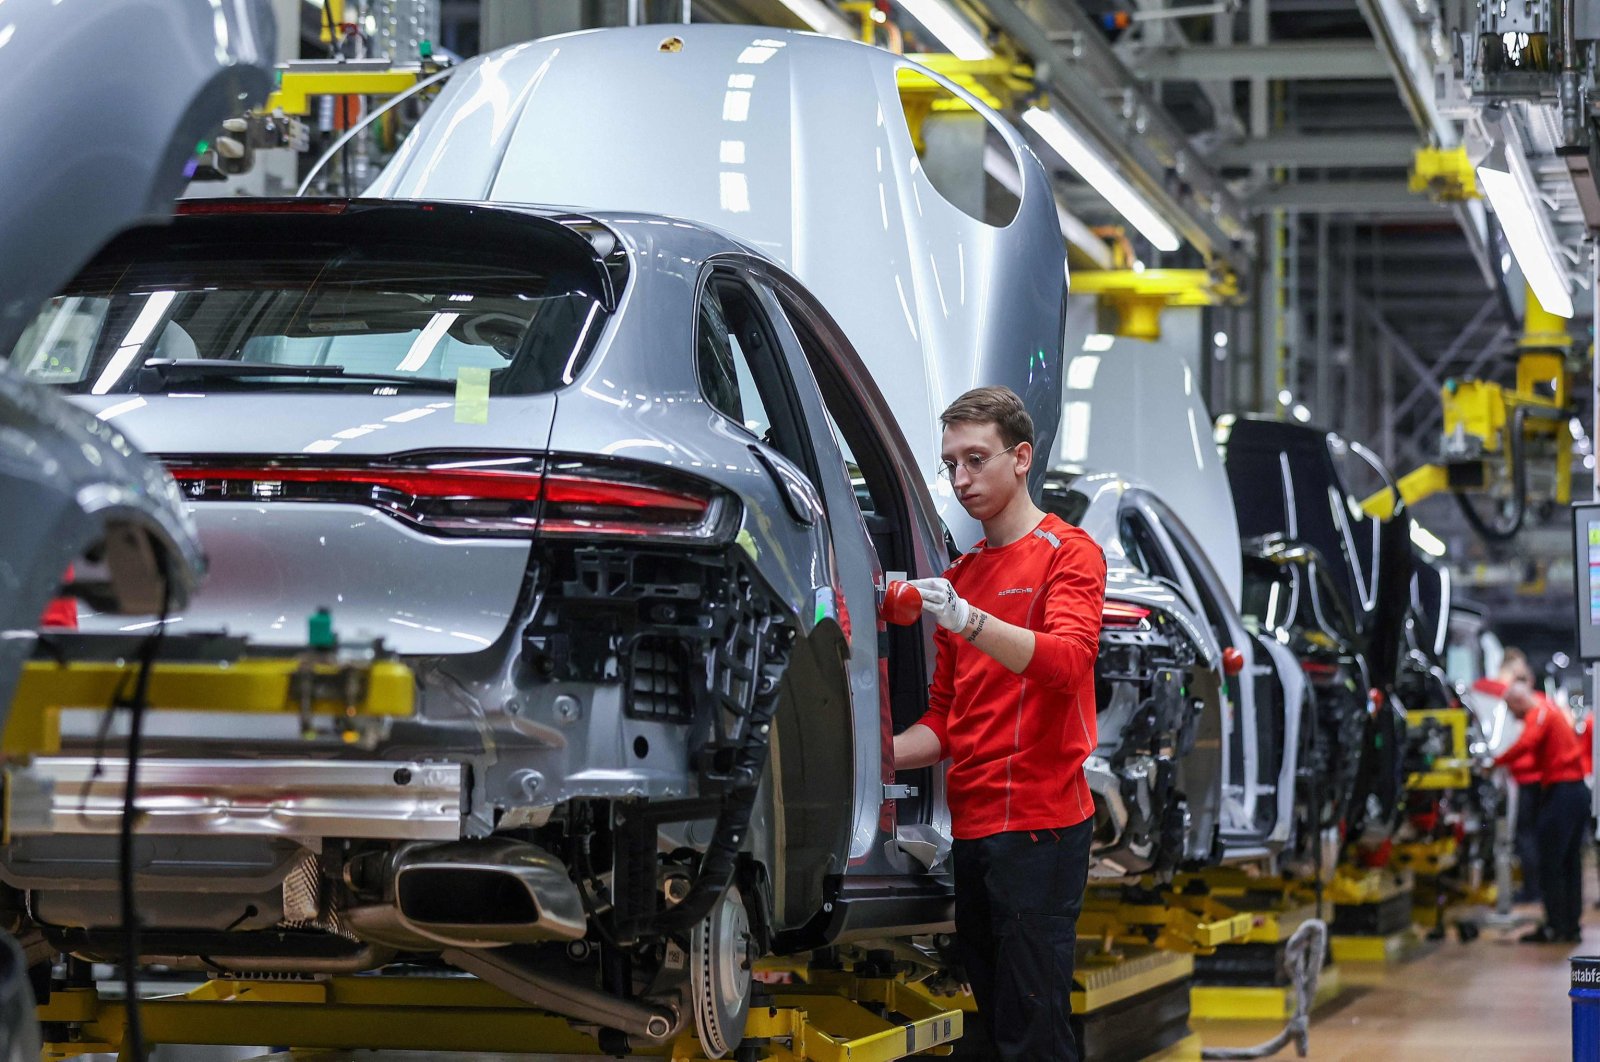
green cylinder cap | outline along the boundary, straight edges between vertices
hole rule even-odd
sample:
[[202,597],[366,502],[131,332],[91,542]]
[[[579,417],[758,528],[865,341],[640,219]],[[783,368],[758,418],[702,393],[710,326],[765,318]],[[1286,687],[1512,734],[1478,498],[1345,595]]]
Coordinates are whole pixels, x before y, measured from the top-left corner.
[[317,649],[334,649],[337,644],[331,613],[327,608],[319,608],[308,618],[308,642],[311,647]]

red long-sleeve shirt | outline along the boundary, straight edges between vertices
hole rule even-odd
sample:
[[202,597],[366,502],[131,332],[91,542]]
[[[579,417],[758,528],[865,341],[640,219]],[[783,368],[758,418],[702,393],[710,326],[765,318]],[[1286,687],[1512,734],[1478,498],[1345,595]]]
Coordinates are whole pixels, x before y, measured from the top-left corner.
[[920,721],[938,736],[942,752],[952,760],[946,784],[955,838],[975,839],[1006,831],[1063,828],[1091,818],[1094,804],[1082,767],[1097,742],[1094,673],[1105,588],[1104,554],[1088,534],[1049,514],[1032,532],[1010,545],[991,549],[982,542],[944,573],[962,598],[995,618],[1035,631],[1035,649],[1027,668],[1018,676],[961,637],[940,628],[936,636],[937,658],[927,712]]
[[1570,781],[1583,781],[1585,774],[1582,745],[1565,713],[1541,694],[1534,694],[1535,706],[1523,719],[1523,729],[1516,741],[1496,758],[1496,763],[1511,770],[1515,778],[1520,773],[1535,776],[1536,784],[1547,786]]

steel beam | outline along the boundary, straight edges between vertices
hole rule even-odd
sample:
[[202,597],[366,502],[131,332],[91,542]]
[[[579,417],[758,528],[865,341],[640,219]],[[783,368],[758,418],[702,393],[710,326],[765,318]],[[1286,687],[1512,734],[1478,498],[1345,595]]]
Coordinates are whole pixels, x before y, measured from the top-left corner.
[[1415,9],[1400,0],[1357,0],[1357,5],[1377,44],[1376,52],[1385,62],[1416,125],[1438,147],[1451,147],[1459,142],[1460,135],[1455,124],[1441,113],[1435,98],[1434,71],[1428,52],[1426,30],[1414,20]]
[[1289,209],[1312,213],[1321,212],[1362,215],[1402,215],[1435,220],[1450,219],[1451,215],[1446,207],[1432,203],[1424,197],[1411,193],[1402,181],[1357,180],[1353,181],[1299,182],[1277,184],[1265,187],[1249,200],[1252,210]]
[[1278,80],[1350,80],[1390,78],[1390,68],[1384,55],[1368,42],[1284,41],[1261,45],[1192,45],[1182,48],[1162,48],[1144,52],[1136,59],[1138,75],[1148,79],[1193,81],[1241,80],[1251,78]]
[[[1469,339],[1473,337],[1498,308],[1498,301],[1491,295],[1439,355],[1433,359],[1433,366],[1448,366],[1460,353]],[[1396,409],[1396,418],[1403,418],[1412,406],[1430,396],[1437,396],[1440,384],[1430,367],[1428,372],[1418,376],[1416,384],[1398,405]],[[1368,304],[1368,311],[1375,314],[1376,310]]]
[[1250,227],[1247,211],[1190,145],[1188,135],[1160,105],[1149,98],[1142,84],[1115,55],[1103,32],[1073,0],[986,0],[986,12],[994,24],[1033,57],[1037,78],[1066,118],[1078,128],[1173,227],[1205,256],[1226,264],[1241,276],[1248,275]]
[[1211,154],[1209,161],[1216,166],[1247,166],[1260,163],[1272,165],[1328,168],[1393,167],[1408,166],[1418,145],[1417,135],[1409,133],[1396,133],[1319,135],[1284,134],[1223,144]]

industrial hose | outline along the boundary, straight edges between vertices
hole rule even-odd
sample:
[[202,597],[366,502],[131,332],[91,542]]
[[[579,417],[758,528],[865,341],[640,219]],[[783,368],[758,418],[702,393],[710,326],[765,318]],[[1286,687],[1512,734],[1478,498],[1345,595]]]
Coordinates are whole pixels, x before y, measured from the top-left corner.
[[1512,463],[1514,513],[1508,526],[1492,526],[1487,523],[1464,493],[1456,492],[1454,496],[1464,518],[1479,536],[1489,542],[1506,542],[1511,540],[1521,528],[1525,516],[1527,499],[1526,466],[1523,438],[1523,427],[1529,411],[1526,407],[1518,407],[1513,414],[1513,426],[1508,439]]
[[1559,423],[1566,414],[1561,411],[1523,407],[1513,410],[1512,427],[1508,442],[1512,459],[1513,490],[1515,506],[1515,513],[1508,527],[1490,527],[1462,493],[1455,495],[1464,517],[1479,535],[1491,542],[1505,542],[1510,540],[1522,526],[1527,507],[1527,480],[1524,429],[1525,422],[1530,416]]
[[1328,945],[1328,926],[1322,919],[1311,919],[1301,925],[1286,942],[1280,966],[1296,993],[1296,1010],[1284,1028],[1272,1039],[1251,1047],[1203,1049],[1201,1057],[1206,1060],[1237,1060],[1265,1058],[1274,1055],[1292,1040],[1298,1057],[1305,1058],[1308,1052],[1309,1019]]

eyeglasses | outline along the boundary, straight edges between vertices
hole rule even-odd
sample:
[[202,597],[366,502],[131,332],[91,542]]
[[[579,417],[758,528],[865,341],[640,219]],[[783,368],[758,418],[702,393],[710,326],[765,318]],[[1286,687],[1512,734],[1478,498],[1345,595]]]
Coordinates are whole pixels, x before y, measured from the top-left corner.
[[1015,449],[1018,444],[1014,444],[991,456],[973,456],[958,462],[945,461],[941,462],[936,471],[940,475],[949,480],[953,480],[958,465],[966,470],[970,476],[974,477],[978,476],[989,462]]

